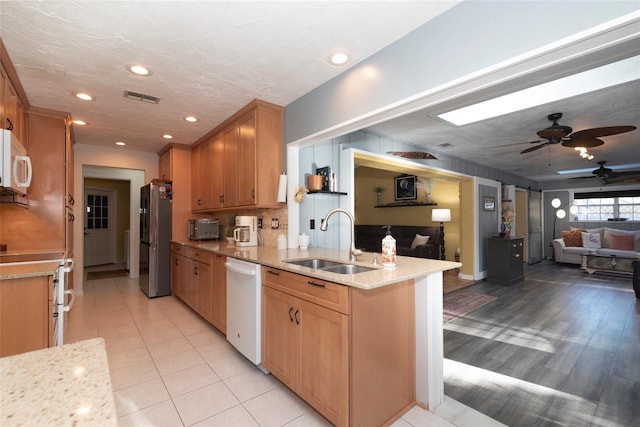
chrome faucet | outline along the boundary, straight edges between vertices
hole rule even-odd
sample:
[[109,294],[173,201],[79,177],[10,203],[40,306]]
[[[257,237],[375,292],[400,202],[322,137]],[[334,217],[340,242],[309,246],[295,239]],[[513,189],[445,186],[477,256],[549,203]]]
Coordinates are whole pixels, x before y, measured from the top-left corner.
[[341,212],[348,216],[351,225],[350,232],[350,261],[357,261],[357,256],[362,254],[361,250],[355,248],[354,235],[354,223],[355,223],[353,215],[347,210],[342,208],[336,208],[329,211],[321,222],[320,229],[322,231],[326,231],[328,224],[328,220],[334,213]]

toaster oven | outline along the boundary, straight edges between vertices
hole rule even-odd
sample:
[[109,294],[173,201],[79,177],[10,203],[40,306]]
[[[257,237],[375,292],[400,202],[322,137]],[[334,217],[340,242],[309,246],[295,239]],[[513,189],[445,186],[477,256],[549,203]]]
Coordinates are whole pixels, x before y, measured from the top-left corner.
[[188,240],[210,240],[219,238],[219,221],[211,219],[188,219]]

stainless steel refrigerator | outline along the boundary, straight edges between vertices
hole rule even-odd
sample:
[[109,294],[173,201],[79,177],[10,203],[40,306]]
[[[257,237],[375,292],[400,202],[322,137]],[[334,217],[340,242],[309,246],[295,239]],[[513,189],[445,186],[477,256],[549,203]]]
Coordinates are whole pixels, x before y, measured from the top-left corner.
[[141,290],[150,298],[171,295],[170,251],[170,244],[172,233],[171,184],[155,184],[151,183],[141,187],[140,193],[140,254],[139,285]]

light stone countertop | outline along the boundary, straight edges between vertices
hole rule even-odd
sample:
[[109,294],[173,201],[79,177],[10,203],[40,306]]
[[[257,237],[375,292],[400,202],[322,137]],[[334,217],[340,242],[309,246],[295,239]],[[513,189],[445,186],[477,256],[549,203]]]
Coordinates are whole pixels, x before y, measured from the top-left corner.
[[4,252],[0,253],[0,280],[54,275],[59,265],[66,256],[65,250],[53,251],[31,250],[22,250],[20,251]]
[[117,426],[117,419],[112,391],[105,344],[103,338],[96,338],[76,343],[0,358],[0,426]]
[[[274,247],[259,246],[249,247],[237,247],[222,240],[201,242],[193,241],[174,241],[175,243],[239,259],[304,275],[362,289],[372,289],[410,279],[424,277],[432,273],[441,272],[461,267],[462,263],[421,258],[397,256],[397,264],[395,268],[384,268],[380,265],[374,266],[372,262],[373,258],[373,253],[366,252],[359,256],[357,262],[349,262],[349,252],[323,248],[310,248],[306,250],[294,249],[279,250]],[[342,262],[376,268],[375,270],[353,274],[338,274],[288,263],[286,261],[307,258],[318,258],[330,260],[337,260]],[[382,256],[378,254],[378,261]]]

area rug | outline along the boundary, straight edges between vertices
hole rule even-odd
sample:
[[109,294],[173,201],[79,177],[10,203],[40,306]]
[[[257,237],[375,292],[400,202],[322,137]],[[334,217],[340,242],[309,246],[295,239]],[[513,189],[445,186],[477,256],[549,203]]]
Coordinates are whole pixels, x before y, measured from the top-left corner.
[[123,269],[118,270],[114,270],[87,272],[87,280],[99,279],[108,278],[121,277],[128,276],[129,272]]
[[466,290],[458,290],[445,294],[443,297],[443,322],[445,323],[470,312],[496,299],[496,297],[476,293]]

